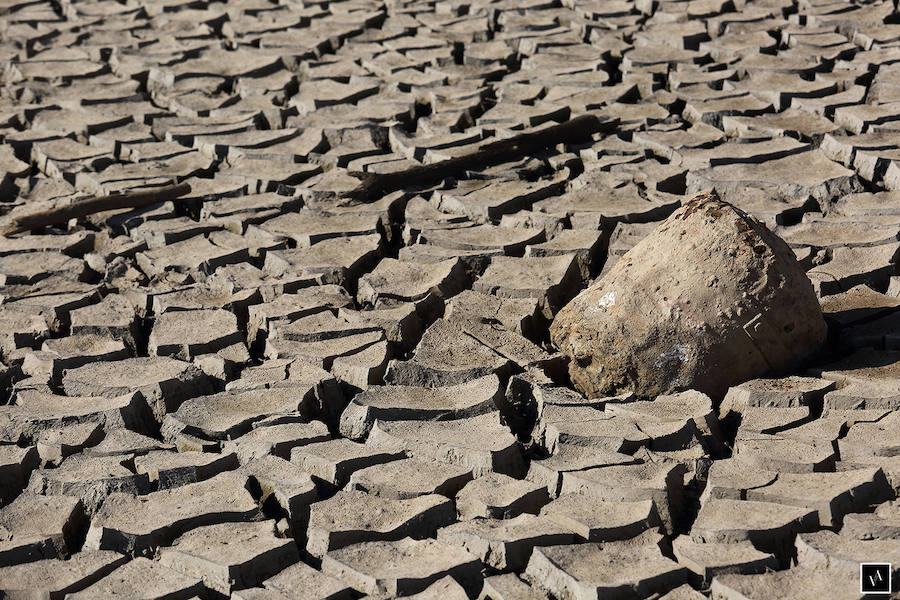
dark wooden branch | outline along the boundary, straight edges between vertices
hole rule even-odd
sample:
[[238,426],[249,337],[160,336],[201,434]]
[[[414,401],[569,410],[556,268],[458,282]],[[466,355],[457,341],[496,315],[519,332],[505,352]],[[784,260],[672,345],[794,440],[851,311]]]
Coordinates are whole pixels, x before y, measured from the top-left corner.
[[94,197],[48,210],[26,215],[13,219],[3,230],[2,235],[8,236],[46,226],[68,222],[71,218],[79,218],[92,214],[116,209],[141,207],[146,205],[175,199],[190,193],[192,187],[186,183],[177,184],[137,191]]
[[615,129],[619,123],[618,119],[604,120],[592,115],[584,115],[563,123],[484,144],[473,152],[436,163],[412,167],[398,172],[378,174],[365,174],[359,186],[343,195],[356,202],[371,202],[387,194],[404,188],[426,185],[463,171],[510,161],[561,143],[577,143],[591,140],[594,133],[606,133]]

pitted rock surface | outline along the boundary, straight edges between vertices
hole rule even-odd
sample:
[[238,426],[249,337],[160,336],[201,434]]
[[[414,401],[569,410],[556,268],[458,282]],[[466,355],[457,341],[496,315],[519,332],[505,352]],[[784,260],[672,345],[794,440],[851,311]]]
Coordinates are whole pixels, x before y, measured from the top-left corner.
[[697,196],[674,213],[619,260],[614,267],[559,312],[551,328],[552,341],[571,358],[569,369],[574,385],[590,398],[630,391],[646,398],[683,389],[697,389],[721,398],[730,386],[772,371],[781,372],[797,367],[824,342],[827,329],[811,284],[787,245],[750,216],[712,194]]

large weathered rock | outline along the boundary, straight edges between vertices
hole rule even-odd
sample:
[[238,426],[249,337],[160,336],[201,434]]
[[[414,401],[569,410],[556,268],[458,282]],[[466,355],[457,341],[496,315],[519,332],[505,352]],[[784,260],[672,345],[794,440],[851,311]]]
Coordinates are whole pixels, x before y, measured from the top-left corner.
[[781,371],[795,366],[818,348],[825,338],[826,326],[811,284],[786,244],[755,219],[712,194],[701,194],[683,206],[625,255],[606,274],[561,310],[550,329],[553,342],[572,359],[569,369],[574,385],[591,398],[629,390],[645,397],[690,388],[697,389],[715,397],[722,397],[730,386],[771,371]]

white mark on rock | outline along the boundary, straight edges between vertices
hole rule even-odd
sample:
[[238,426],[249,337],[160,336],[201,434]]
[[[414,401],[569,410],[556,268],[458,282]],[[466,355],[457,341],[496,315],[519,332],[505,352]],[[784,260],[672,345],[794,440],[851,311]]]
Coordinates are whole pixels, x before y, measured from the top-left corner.
[[688,361],[688,352],[686,348],[679,344],[676,344],[671,350],[660,354],[660,360],[657,361],[656,366],[660,366],[665,363],[675,360],[685,363]]
[[600,307],[607,307],[615,305],[615,292],[611,291],[601,297],[598,303]]

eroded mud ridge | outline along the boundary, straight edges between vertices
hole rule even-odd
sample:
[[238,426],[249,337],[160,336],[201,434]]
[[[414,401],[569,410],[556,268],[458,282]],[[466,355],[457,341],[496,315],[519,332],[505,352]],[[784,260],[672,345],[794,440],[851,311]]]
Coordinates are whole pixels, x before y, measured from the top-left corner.
[[[1,223],[93,196],[188,182],[192,192],[178,200],[110,211],[0,239],[0,596],[61,598],[190,598],[266,600],[413,596],[438,599],[858,599],[861,562],[900,563],[900,283],[895,275],[900,239],[900,21],[891,2],[746,1],[442,0],[55,2],[10,0],[2,6]],[[830,329],[823,353],[795,372],[735,385],[720,399],[689,391],[655,397],[585,398],[570,383],[565,359],[549,344],[549,324],[561,308],[695,193],[711,189],[782,236],[812,280]],[[611,130],[458,172],[354,203],[344,197],[361,179],[468,155],[483,145],[587,114]]]

